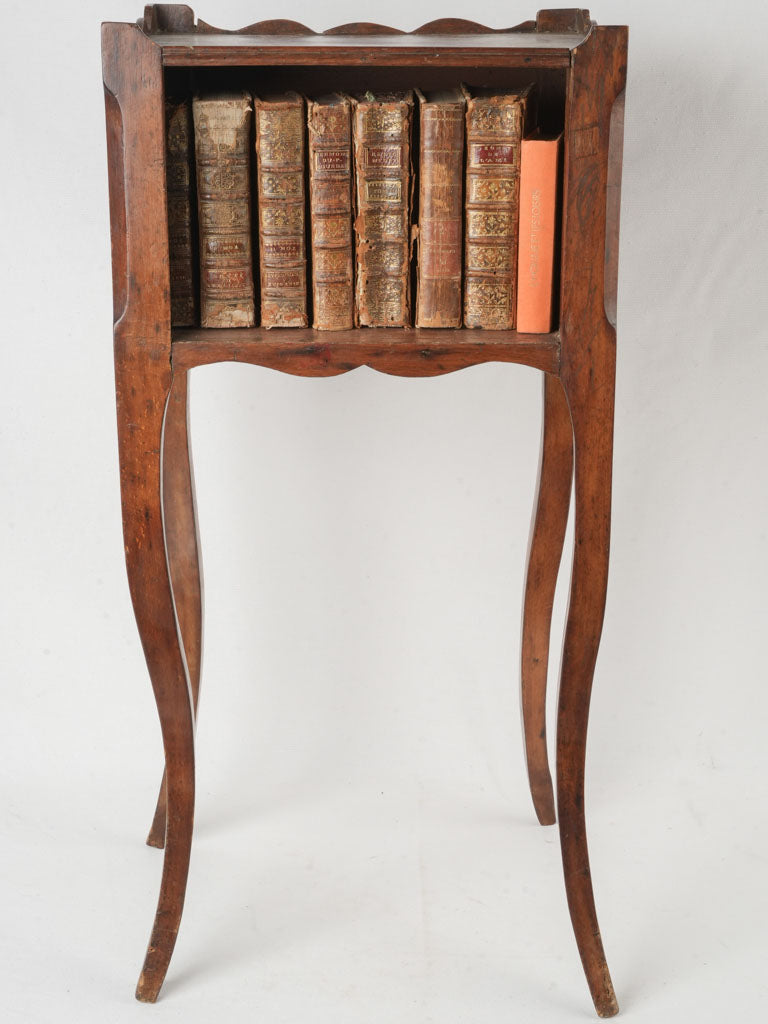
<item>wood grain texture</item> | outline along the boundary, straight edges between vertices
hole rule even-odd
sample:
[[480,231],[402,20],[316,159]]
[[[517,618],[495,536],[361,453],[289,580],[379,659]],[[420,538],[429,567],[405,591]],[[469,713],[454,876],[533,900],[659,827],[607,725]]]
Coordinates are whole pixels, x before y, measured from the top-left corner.
[[515,64],[533,68],[565,68],[569,66],[571,51],[579,37],[528,33],[455,35],[451,34],[428,35],[402,34],[374,35],[360,34],[342,35],[208,34],[179,33],[151,36],[162,48],[163,65],[168,66],[199,67],[214,66],[269,66],[292,65],[312,66],[443,67],[448,60],[451,66],[463,68],[496,67]]
[[218,28],[200,19],[195,23],[194,12],[188,6],[179,4],[154,4],[145,6],[143,19],[139,23],[146,33],[162,35],[184,31],[201,34],[256,35],[320,35],[327,36],[350,35],[436,35],[505,34],[531,32],[587,36],[590,22],[588,10],[566,9],[539,12],[536,20],[530,20],[508,28],[494,29],[474,21],[460,18],[442,18],[428,22],[410,32],[373,22],[360,22],[348,23],[318,32],[301,23],[287,19],[266,19],[234,30]]
[[438,375],[485,362],[518,363],[553,373],[559,368],[559,340],[557,335],[518,335],[514,332],[484,332],[481,338],[473,331],[405,328],[395,331],[367,328],[329,333],[310,330],[282,330],[278,336],[261,328],[211,331],[191,328],[174,331],[172,362],[175,369],[186,369],[203,364],[231,361],[251,363],[301,376],[333,376],[364,366],[394,375],[413,377]]
[[[178,371],[174,376],[165,416],[162,465],[163,487],[163,515],[169,568],[174,600],[189,677],[194,713],[196,718],[200,687],[202,654],[203,590],[195,498],[194,476],[188,430],[188,373]],[[167,800],[166,777],[163,773],[156,810],[147,840],[148,845],[161,849],[165,843]]]
[[589,33],[591,24],[589,11],[585,9],[551,9],[538,11],[534,29],[538,32],[559,33],[570,33],[585,36]]
[[531,32],[535,30],[535,21],[527,21],[508,28],[494,29],[470,20],[457,18],[445,18],[431,21],[414,30],[412,34],[417,35],[451,34],[456,35],[491,34],[503,34]]
[[248,35],[286,36],[313,34],[312,30],[300,23],[286,19],[270,19],[251,24],[236,30],[221,29],[213,26],[199,18],[196,28],[197,34]]
[[576,9],[539,12],[536,21],[527,21],[508,29],[493,29],[472,20],[449,18],[433,20],[410,32],[371,22],[348,23],[318,33],[303,24],[285,19],[262,20],[236,30],[223,30],[199,19],[195,25],[193,13],[184,5],[148,5],[141,25],[162,48],[165,66],[242,66],[291,64],[405,66],[442,66],[448,58],[453,66],[485,67],[516,62],[532,67],[569,67],[571,53],[590,32],[589,12]]
[[146,34],[196,31],[194,12],[188,5],[180,4],[150,4],[145,6],[143,17],[137,22]]
[[402,35],[406,34],[403,30],[386,26],[380,24],[369,22],[357,22],[355,23],[349,23],[326,30],[320,34],[324,36],[332,37],[337,36],[370,36],[393,35]]
[[573,434],[569,410],[561,382],[554,376],[546,374],[543,383],[543,413],[541,452],[538,485],[530,536],[524,597],[521,649],[521,706],[529,784],[536,814],[541,825],[550,825],[556,822],[553,790],[548,758],[546,732],[546,698],[553,602],[563,548],[570,503],[573,469]]
[[563,335],[561,378],[569,405],[574,432],[575,470],[575,507],[574,556],[559,689],[557,728],[557,802],[566,890],[575,935],[595,1007],[600,1016],[613,1016],[619,1009],[606,960],[596,914],[586,838],[584,788],[587,725],[593,677],[605,610],[610,536],[611,475],[612,470],[616,332],[605,313],[606,207],[612,106],[626,84],[627,29],[598,26],[574,55],[567,105],[561,301],[561,328]]
[[[107,24],[102,31],[104,85],[112,99],[107,104],[108,120],[120,116],[121,131],[112,124],[108,129],[110,175],[123,178],[112,182],[113,214],[120,195],[125,206],[112,223],[114,246],[126,256],[118,260],[118,271],[127,273],[126,304],[114,327],[116,388],[123,523],[127,571],[134,610],[159,713],[166,763],[168,818],[160,894],[153,928],[136,995],[142,1001],[154,1001],[162,984],[176,940],[184,900],[192,835],[194,796],[194,736],[188,674],[180,638],[168,568],[161,505],[161,442],[164,416],[171,385],[169,267],[165,189],[164,116],[160,51],[136,26]],[[132,140],[130,145],[118,146],[119,138]]]
[[606,218],[604,274],[604,303],[605,315],[615,329],[617,320],[617,309],[619,238],[624,122],[624,116],[626,92],[622,89],[614,103],[611,111],[606,192]]

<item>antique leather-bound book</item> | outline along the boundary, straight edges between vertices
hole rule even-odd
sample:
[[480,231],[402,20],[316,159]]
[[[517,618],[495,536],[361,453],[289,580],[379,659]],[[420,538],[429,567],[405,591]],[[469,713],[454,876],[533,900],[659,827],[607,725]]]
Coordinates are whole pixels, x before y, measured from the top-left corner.
[[415,323],[417,327],[459,328],[462,321],[462,246],[464,134],[466,101],[459,88],[424,94],[417,90],[420,105],[419,206],[417,287]]
[[305,149],[304,100],[298,93],[288,92],[280,95],[254,96],[254,110],[256,127],[255,142],[257,160],[261,313],[261,323],[264,328],[308,326],[307,303],[305,217]]
[[527,333],[548,333],[552,328],[554,258],[558,189],[558,180],[562,135],[546,136],[537,131],[522,140],[521,153],[519,237],[518,256],[517,331]]
[[189,326],[195,324],[196,313],[193,228],[192,216],[193,170],[193,132],[191,106],[189,98],[179,99],[166,99],[165,109],[166,129],[166,165],[171,311],[172,326]]
[[351,100],[338,93],[308,102],[308,128],[313,298],[313,327],[319,330],[339,330],[354,328],[354,262],[352,212],[352,167]]
[[255,321],[251,239],[249,151],[251,109],[250,97],[244,93],[221,93],[193,99],[200,247],[200,312],[202,327],[229,327],[252,326]]
[[354,100],[354,140],[356,183],[356,321],[361,326],[386,327],[402,327],[410,324],[410,275],[411,137],[413,100],[411,91],[377,96],[368,92]]
[[519,91],[502,94],[482,90],[465,92],[467,96],[467,140],[464,325],[471,328],[510,329],[515,328],[519,186],[521,140],[531,115],[532,86]]

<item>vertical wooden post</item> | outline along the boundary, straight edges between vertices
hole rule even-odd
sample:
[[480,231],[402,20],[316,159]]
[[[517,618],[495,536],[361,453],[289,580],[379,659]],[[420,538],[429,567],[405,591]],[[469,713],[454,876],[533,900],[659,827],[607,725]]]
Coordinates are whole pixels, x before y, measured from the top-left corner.
[[126,564],[133,605],[159,713],[165,753],[168,807],[161,889],[153,930],[136,994],[143,1002],[156,1000],[173,951],[184,902],[192,836],[194,799],[194,752],[193,715],[188,675],[169,575],[162,507],[162,436],[166,408],[172,384],[164,132],[164,97],[160,50],[135,25],[105,24],[102,29],[103,72],[106,95],[116,317],[114,336],[119,453]]
[[[575,935],[595,1007],[600,1016],[613,1016],[618,1008],[597,922],[587,848],[584,800],[586,742],[590,697],[604,614],[608,573],[615,378],[615,328],[606,315],[606,256],[607,190],[612,107],[625,85],[627,29],[594,26],[591,34],[573,53],[567,100],[561,311],[561,378],[569,405],[574,432],[575,470],[575,547],[558,701],[557,752],[557,801],[566,891]],[[618,218],[611,230],[618,231]]]

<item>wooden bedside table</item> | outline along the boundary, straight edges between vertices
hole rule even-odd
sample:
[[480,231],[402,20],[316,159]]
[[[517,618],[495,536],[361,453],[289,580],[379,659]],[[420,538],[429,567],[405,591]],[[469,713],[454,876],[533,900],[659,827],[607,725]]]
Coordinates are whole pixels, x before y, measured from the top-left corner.
[[[521,363],[544,371],[544,410],[540,474],[526,580],[522,642],[522,704],[529,778],[534,805],[541,824],[555,823],[555,805],[545,737],[545,699],[552,609],[575,468],[575,547],[558,699],[556,772],[557,808],[567,896],[574,932],[595,1006],[600,1016],[613,1016],[618,1008],[600,937],[589,869],[584,810],[585,747],[591,687],[603,620],[608,570],[615,373],[617,256],[627,28],[596,26],[582,10],[545,11],[514,29],[494,31],[460,19],[435,21],[410,34],[371,24],[350,24],[319,35],[291,21],[265,21],[231,34],[205,25],[185,5],[148,6],[138,25],[109,23],[102,26],[103,73],[106,101],[114,304],[114,342],[124,537],[130,591],[162,726],[166,770],[148,843],[165,849],[159,905],[136,995],[142,1001],[156,1000],[172,955],[183,908],[193,827],[195,713],[200,680],[202,613],[197,530],[187,428],[187,370],[204,364],[234,359],[304,376],[331,376],[364,365],[392,374],[427,377],[490,361]],[[270,81],[308,92],[401,86],[406,72],[410,83],[432,89],[472,73],[492,86],[534,81],[550,106],[560,109],[565,130],[558,329],[544,336],[502,331],[361,328],[347,331],[171,328],[165,164],[164,94],[168,76],[190,68],[202,79],[214,67],[225,80],[240,83],[268,71]]]

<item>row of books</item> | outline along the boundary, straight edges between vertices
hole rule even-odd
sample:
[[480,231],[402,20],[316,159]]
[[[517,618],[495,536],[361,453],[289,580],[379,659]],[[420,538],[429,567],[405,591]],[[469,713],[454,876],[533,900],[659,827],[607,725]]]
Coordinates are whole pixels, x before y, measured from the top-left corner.
[[[343,330],[357,326],[402,327],[412,324],[411,291],[415,283],[414,323],[418,327],[508,329],[541,334],[551,329],[560,136],[545,136],[536,128],[534,87],[503,93],[461,87],[434,93],[332,95],[308,101],[296,92],[265,96],[228,92],[166,101],[167,169],[172,323],[181,326],[197,323],[196,256],[199,260],[199,323],[204,327],[245,327],[257,324],[257,296],[262,327],[308,327],[310,297],[313,327],[320,330]],[[414,143],[414,120],[418,121],[418,141]]]

